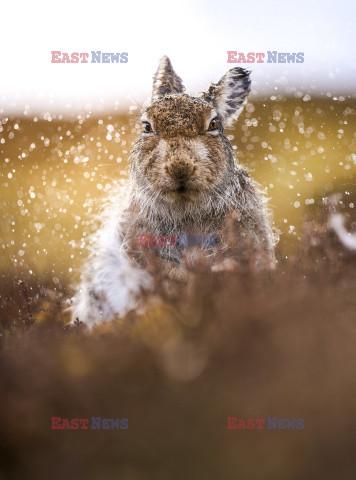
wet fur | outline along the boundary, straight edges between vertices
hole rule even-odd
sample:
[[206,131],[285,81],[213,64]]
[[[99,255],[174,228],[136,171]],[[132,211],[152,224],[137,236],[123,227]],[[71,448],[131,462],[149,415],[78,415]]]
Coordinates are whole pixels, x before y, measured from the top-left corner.
[[[215,247],[200,247],[212,260],[212,268],[218,269],[225,257],[236,262],[243,261],[247,244],[258,252],[256,263],[261,266],[272,265],[274,257],[274,238],[270,225],[265,199],[255,183],[241,167],[236,165],[232,147],[223,130],[241,111],[249,93],[250,85],[249,73],[240,68],[231,69],[218,84],[214,84],[200,97],[192,97],[184,93],[182,81],[175,73],[168,58],[164,56],[155,76],[151,103],[143,113],[142,120],[145,125],[149,124],[151,131],[141,134],[131,153],[131,180],[125,206],[121,196],[115,197],[103,215],[102,227],[93,238],[92,251],[85,270],[83,281],[74,300],[73,319],[85,321],[90,325],[124,315],[130,310],[139,306],[140,292],[154,288],[148,267],[148,260],[154,256],[161,262],[162,271],[173,277],[182,276],[182,263],[187,253],[191,255],[192,250],[179,246],[149,248],[139,246],[139,234],[148,234],[156,237],[182,234],[214,236],[217,242]],[[215,121],[216,129],[210,130],[211,120]]]

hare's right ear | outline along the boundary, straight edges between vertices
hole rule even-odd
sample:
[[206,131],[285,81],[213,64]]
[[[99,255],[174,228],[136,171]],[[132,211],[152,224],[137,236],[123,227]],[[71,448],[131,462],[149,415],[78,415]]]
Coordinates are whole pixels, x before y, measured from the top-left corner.
[[237,119],[247,101],[247,97],[250,91],[251,82],[250,77],[250,72],[240,67],[236,67],[228,71],[217,84],[211,84],[207,92],[204,92],[202,95],[205,100],[212,104],[221,118],[224,125],[230,125],[232,121]]
[[185,89],[182,82],[181,78],[176,74],[168,57],[164,55],[160,61],[159,66],[154,76],[152,96],[151,102],[157,101],[162,98],[167,94],[172,93],[183,93]]

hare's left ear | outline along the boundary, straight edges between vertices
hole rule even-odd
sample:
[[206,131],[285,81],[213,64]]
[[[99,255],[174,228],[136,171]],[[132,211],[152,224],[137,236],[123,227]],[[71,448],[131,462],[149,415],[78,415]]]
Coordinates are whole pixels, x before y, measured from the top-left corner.
[[182,82],[181,78],[176,74],[168,57],[164,55],[160,61],[159,66],[154,76],[152,96],[152,102],[156,101],[162,98],[167,94],[172,93],[183,93],[185,89]]
[[227,126],[231,124],[239,116],[242,111],[244,106],[247,101],[247,97],[250,91],[251,82],[250,77],[250,72],[240,67],[236,67],[228,71],[217,84],[211,84],[207,92],[202,93],[203,98],[210,103],[212,103],[215,109],[221,118],[224,125]]

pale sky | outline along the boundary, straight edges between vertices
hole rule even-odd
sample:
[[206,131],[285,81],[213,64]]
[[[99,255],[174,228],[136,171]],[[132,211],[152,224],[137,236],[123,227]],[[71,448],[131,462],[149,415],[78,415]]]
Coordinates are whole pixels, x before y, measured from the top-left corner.
[[[86,1],[63,0],[55,4],[47,0],[22,0],[17,2],[7,1],[1,5],[0,25],[1,41],[0,108],[5,115],[9,110],[21,112],[26,104],[30,106],[30,112],[77,110],[89,105],[93,111],[111,107],[116,102],[125,109],[129,103],[144,101],[150,94],[152,79],[160,57],[165,54],[169,56],[177,73],[181,76],[189,93],[196,93],[208,87],[210,81],[218,81],[227,70],[235,66],[227,63],[227,49],[242,52],[265,52],[272,49],[281,52],[304,52],[304,64],[255,64],[241,65],[252,70],[254,95],[286,93],[291,87],[314,94],[330,92],[341,95],[354,94],[356,84],[355,31],[353,24],[356,12],[355,2],[351,0],[246,1],[212,0],[183,0],[172,2],[168,0]],[[66,52],[99,50],[107,52],[128,52],[129,61],[125,64],[51,64],[51,50]]]

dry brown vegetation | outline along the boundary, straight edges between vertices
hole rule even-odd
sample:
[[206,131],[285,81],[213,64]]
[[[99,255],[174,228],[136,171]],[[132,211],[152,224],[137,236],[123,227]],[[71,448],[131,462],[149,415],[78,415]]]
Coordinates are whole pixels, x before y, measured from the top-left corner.
[[[258,272],[250,261],[238,269],[208,274],[204,259],[198,260],[187,276],[191,280],[172,297],[153,301],[144,315],[133,314],[99,327],[90,333],[81,325],[66,328],[58,294],[40,289],[24,277],[2,286],[2,337],[0,349],[1,435],[1,479],[89,478],[152,479],[212,478],[281,479],[349,479],[353,477],[353,433],[355,426],[355,314],[356,260],[321,223],[309,220],[305,224],[300,250],[288,259],[281,259],[275,272]],[[226,416],[262,418],[273,416],[284,418],[305,418],[305,430],[276,431],[268,430],[226,430]],[[51,416],[88,418],[92,416],[129,419],[129,430],[74,430],[55,431],[50,429]],[[21,312],[14,323],[14,307]]]

